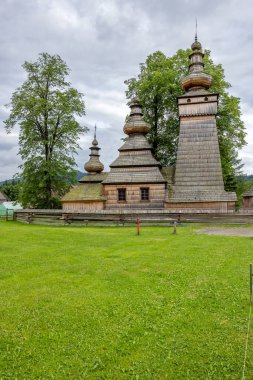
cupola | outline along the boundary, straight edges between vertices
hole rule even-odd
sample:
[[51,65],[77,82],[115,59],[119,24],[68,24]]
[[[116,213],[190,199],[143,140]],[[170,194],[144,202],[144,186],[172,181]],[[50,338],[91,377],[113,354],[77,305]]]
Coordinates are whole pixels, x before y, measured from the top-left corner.
[[92,174],[94,174],[102,172],[104,168],[104,165],[100,162],[99,157],[100,157],[99,152],[100,148],[98,146],[98,142],[96,138],[96,125],[95,127],[94,138],[92,142],[92,146],[90,148],[91,153],[89,154],[90,158],[88,162],[84,164],[84,169],[88,172]]
[[150,130],[150,125],[144,121],[143,116],[142,107],[138,98],[136,97],[135,97],[131,100],[130,105],[130,110],[131,108],[130,114],[127,118],[125,125],[123,129],[125,134],[130,135],[136,133],[147,134]]
[[202,49],[201,43],[197,39],[197,34],[195,40],[191,46],[192,52],[189,56],[190,61],[189,68],[189,74],[181,80],[182,86],[186,92],[196,91],[203,90],[207,90],[210,88],[212,81],[212,77],[204,72],[204,66],[203,59],[204,55]]

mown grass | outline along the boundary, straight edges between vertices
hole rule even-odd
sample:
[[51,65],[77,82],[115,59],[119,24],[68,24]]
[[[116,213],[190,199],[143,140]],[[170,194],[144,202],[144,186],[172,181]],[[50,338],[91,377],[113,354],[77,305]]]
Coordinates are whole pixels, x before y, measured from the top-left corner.
[[[11,222],[0,222],[0,283],[1,287],[0,348],[0,379],[7,379],[155,379],[241,379],[249,309],[249,283],[248,268],[253,259],[253,238],[198,235],[194,232],[200,226],[189,226],[178,228],[178,235],[172,235],[172,229],[164,227],[142,227],[141,236],[136,236],[134,227],[105,227],[54,227],[27,225]],[[252,379],[253,363],[252,333],[251,333],[245,379]]]

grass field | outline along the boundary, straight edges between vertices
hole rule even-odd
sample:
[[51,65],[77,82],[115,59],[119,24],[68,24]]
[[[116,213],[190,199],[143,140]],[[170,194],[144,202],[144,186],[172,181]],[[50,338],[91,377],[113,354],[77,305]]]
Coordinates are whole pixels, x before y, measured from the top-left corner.
[[[249,283],[248,268],[253,259],[253,238],[212,236],[200,235],[195,232],[201,226],[186,226],[178,228],[178,234],[174,236],[168,227],[144,227],[140,236],[136,236],[134,227],[52,227],[20,224],[15,222],[0,222],[0,379],[75,379],[111,379],[115,380],[144,379],[241,379],[243,366],[249,309]],[[251,333],[245,379],[253,379],[253,337]]]

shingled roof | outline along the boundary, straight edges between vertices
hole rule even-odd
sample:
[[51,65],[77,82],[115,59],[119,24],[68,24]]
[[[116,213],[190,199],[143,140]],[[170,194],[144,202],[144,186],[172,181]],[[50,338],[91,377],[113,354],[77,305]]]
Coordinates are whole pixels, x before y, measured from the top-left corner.
[[151,168],[151,170],[145,171],[132,171],[130,167],[129,170],[125,171],[111,171],[108,176],[103,182],[103,184],[119,184],[136,183],[140,184],[141,183],[164,183],[166,182],[159,169],[160,168]]
[[160,165],[151,154],[149,151],[146,152],[150,154],[144,154],[141,152],[137,153],[139,154],[132,155],[134,154],[120,155],[110,166],[111,168],[116,167],[138,166],[160,166]]
[[107,175],[108,177],[108,172],[100,172],[102,173],[90,174],[90,173],[83,176],[79,181],[79,183],[97,183],[101,182],[106,179]]
[[249,197],[253,196],[253,186],[243,194],[243,197]]
[[119,149],[119,152],[123,151],[134,150],[151,149],[151,147],[146,138],[143,134],[139,134],[137,133],[135,134],[129,135],[129,136],[124,143]]
[[70,201],[68,202],[75,201],[102,201],[106,200],[106,198],[103,194],[103,187],[101,183],[83,183],[85,184],[81,184],[76,187],[71,189],[62,199],[63,202]]
[[8,201],[8,199],[4,193],[0,191],[0,201],[1,203],[7,201]]

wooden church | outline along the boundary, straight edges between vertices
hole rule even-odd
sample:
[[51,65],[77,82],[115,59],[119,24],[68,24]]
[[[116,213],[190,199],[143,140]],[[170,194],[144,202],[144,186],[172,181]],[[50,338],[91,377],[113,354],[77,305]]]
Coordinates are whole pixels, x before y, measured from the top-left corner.
[[190,62],[188,75],[182,79],[182,86],[185,91],[184,95],[178,98],[178,104],[180,123],[180,128],[176,167],[161,167],[160,163],[153,157],[150,146],[146,137],[150,130],[150,125],[144,121],[141,105],[137,97],[131,100],[130,107],[130,114],[124,127],[124,132],[127,136],[126,142],[119,148],[119,156],[111,163],[109,172],[103,172],[104,167],[99,158],[99,148],[95,133],[91,148],[90,160],[83,166],[88,173],[79,181],[79,185],[72,189],[62,199],[63,209],[74,211],[80,210],[133,209],[165,209],[169,211],[220,212],[224,213],[233,212],[235,208],[236,197],[235,193],[225,192],[223,181],[217,132],[216,119],[218,100],[218,94],[208,92],[212,82],[212,77],[204,72],[203,56],[201,44],[196,39],[191,47]]

